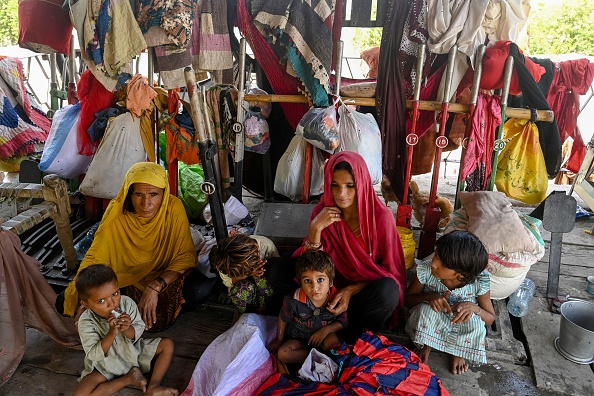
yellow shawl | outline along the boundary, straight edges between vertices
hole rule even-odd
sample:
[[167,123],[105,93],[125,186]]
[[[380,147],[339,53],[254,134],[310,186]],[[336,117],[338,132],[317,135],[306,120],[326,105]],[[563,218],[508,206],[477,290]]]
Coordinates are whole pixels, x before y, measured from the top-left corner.
[[[117,275],[120,287],[134,285],[141,290],[150,282],[167,270],[183,273],[187,270],[195,267],[197,259],[186,213],[180,200],[169,193],[169,186],[165,170],[158,164],[147,162],[134,164],[128,172],[117,197],[110,202],[95,236],[92,244],[80,266],[79,270],[94,264],[106,264],[113,268]],[[160,210],[151,218],[143,218],[129,212],[124,212],[124,201],[132,183],[146,183],[165,190]],[[65,291],[64,313],[73,317],[77,308],[78,296],[73,280]]]

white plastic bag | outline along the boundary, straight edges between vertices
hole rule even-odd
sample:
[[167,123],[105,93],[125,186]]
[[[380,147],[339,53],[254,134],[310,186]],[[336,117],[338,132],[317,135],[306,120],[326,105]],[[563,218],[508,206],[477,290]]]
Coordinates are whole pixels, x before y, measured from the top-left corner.
[[146,155],[140,133],[140,119],[132,117],[131,113],[125,113],[109,120],[105,134],[88,169],[85,177],[78,190],[85,195],[100,198],[112,199],[116,197],[123,183],[126,174],[130,167],[136,163],[145,161]]
[[94,157],[79,154],[78,145],[78,129],[80,114],[80,104],[66,106],[56,111],[52,120],[51,128],[42,155],[39,165],[39,169],[44,172],[56,174],[61,177],[66,178],[74,178],[84,173]]
[[[274,191],[287,197],[294,201],[300,201],[303,195],[303,191],[305,160],[305,154],[307,142],[302,136],[296,134],[291,141],[287,149],[279,161],[276,172],[274,186]],[[310,195],[319,195],[323,193],[324,169],[325,159],[318,149],[314,147],[312,158],[312,169],[310,191]]]
[[311,107],[305,115],[301,119],[296,129],[295,133],[302,136],[310,143],[316,147],[327,151],[331,153],[339,146],[340,140],[337,123],[335,105],[321,108]]
[[298,372],[298,376],[303,379],[325,383],[331,383],[336,375],[338,366],[331,358],[314,348],[312,348],[302,366]]
[[344,104],[339,107],[339,114],[340,118],[338,128],[340,136],[340,144],[337,151],[354,151],[361,155],[364,159],[368,167],[373,184],[380,183],[382,178],[382,150],[380,129],[373,115],[360,113],[349,108]]

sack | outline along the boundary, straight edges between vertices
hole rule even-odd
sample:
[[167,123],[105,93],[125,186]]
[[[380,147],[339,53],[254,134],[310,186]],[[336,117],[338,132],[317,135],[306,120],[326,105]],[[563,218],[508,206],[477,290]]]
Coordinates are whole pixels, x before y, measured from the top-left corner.
[[536,124],[527,120],[522,120],[511,118],[504,124],[504,138],[506,145],[500,154],[497,166],[496,182],[497,190],[503,192],[509,197],[531,205],[542,202],[546,197],[548,185],[547,171],[544,157],[539,142],[539,132]]
[[314,348],[312,348],[302,366],[298,372],[298,376],[303,379],[317,382],[330,383],[334,380],[338,370],[338,366],[331,358]]
[[78,130],[80,111],[80,104],[66,106],[56,111],[53,118],[47,142],[46,142],[39,165],[39,169],[44,172],[56,174],[61,177],[66,178],[74,178],[84,173],[94,157],[79,154],[78,145]]
[[267,122],[260,112],[256,112],[248,109],[245,116],[244,126],[245,130],[245,150],[248,151],[260,154],[265,154],[269,149],[271,144],[269,131],[269,127]]
[[[307,143],[308,142],[299,135],[295,135],[291,141],[287,149],[279,161],[276,172],[274,186],[274,191],[287,197],[294,201],[301,201],[303,194],[304,171],[305,161],[305,154]],[[314,147],[312,158],[312,169],[310,191],[310,195],[319,195],[323,193],[323,187],[324,166],[325,160],[321,153]]]
[[103,138],[88,169],[85,177],[79,188],[80,192],[86,195],[99,198],[112,199],[116,197],[123,183],[126,174],[133,164],[145,161],[146,155],[140,133],[140,118],[135,118],[129,113],[124,113],[110,120]]
[[295,133],[301,136],[314,146],[332,153],[339,145],[340,141],[337,123],[335,105],[321,108],[312,107],[308,111],[302,118],[297,127]]
[[202,168],[199,164],[193,165],[188,165],[182,162],[178,162],[179,197],[183,204],[187,215],[189,219],[196,219],[200,218],[202,210],[207,203],[207,196],[201,191],[201,186],[204,182],[204,172]]
[[368,167],[373,184],[380,183],[382,178],[382,149],[380,131],[379,127],[372,114],[364,114],[350,109],[344,104],[339,107],[339,112],[340,120],[338,126],[340,141],[338,151],[352,151],[361,155],[364,159]]

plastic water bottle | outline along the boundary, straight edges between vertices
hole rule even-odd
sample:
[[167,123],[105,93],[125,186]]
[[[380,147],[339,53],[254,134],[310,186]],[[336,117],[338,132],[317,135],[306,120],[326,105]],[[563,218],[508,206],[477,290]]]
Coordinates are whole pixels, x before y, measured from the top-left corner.
[[535,290],[535,285],[533,281],[526,277],[519,287],[514,293],[510,295],[508,303],[507,308],[510,314],[517,317],[523,317],[528,313],[530,301],[532,300]]

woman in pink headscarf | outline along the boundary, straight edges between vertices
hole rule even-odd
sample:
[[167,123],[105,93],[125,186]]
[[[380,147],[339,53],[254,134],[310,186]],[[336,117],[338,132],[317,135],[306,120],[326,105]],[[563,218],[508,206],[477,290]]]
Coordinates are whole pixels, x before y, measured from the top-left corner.
[[324,193],[319,204],[314,208],[311,218],[308,235],[302,247],[295,252],[294,257],[308,250],[322,249],[331,255],[336,268],[335,284],[339,291],[332,300],[328,302],[328,310],[337,315],[347,310],[349,324],[347,336],[359,336],[364,328],[373,331],[379,330],[389,317],[393,315],[398,306],[403,306],[403,293],[406,287],[406,273],[403,250],[397,230],[393,214],[379,198],[374,190],[366,163],[359,154],[347,151],[333,155],[325,167],[324,184]]

